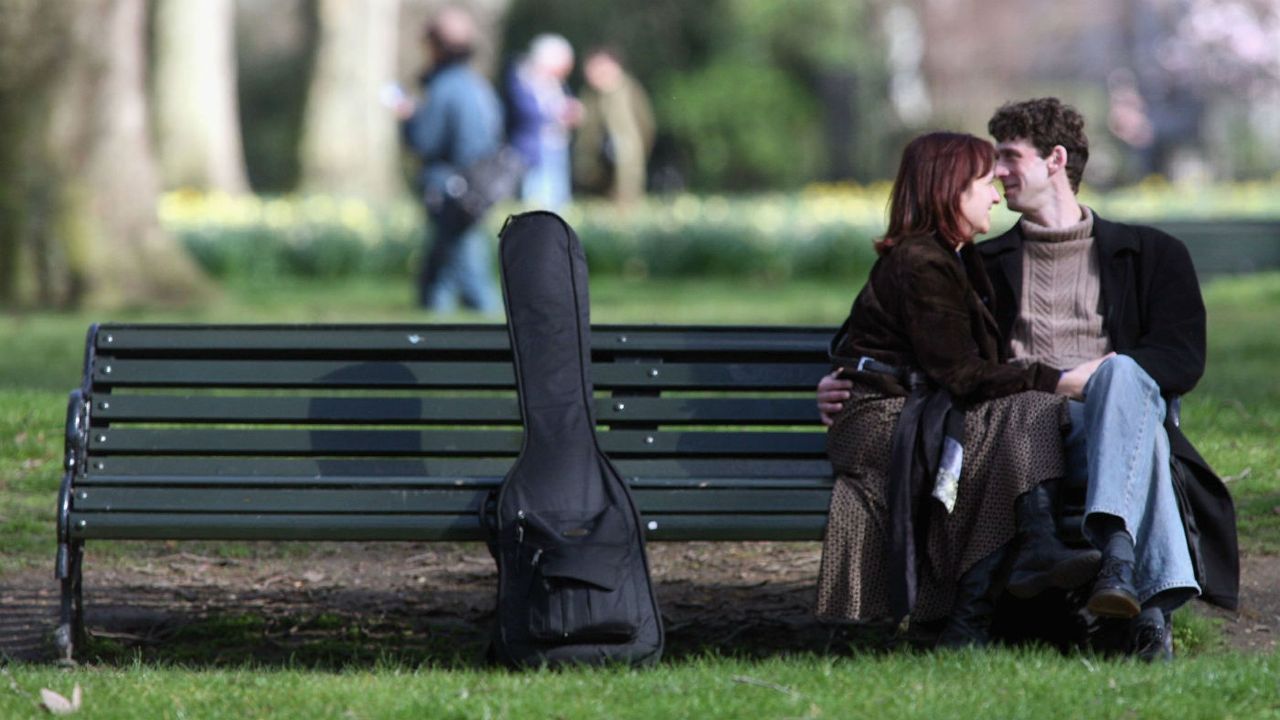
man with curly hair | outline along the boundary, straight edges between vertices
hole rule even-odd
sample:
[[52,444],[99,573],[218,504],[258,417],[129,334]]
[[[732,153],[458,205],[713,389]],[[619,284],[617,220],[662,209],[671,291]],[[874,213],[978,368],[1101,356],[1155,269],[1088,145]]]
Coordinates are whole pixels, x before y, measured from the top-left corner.
[[[1106,358],[1084,383],[1070,389],[1071,431],[1065,440],[1069,467],[1066,487],[1085,487],[1082,533],[1102,554],[1101,568],[1087,593],[1087,609],[1097,617],[1127,619],[1127,650],[1145,660],[1172,658],[1171,612],[1194,596],[1231,609],[1238,604],[1238,557],[1233,503],[1225,486],[1181,432],[1175,398],[1191,390],[1203,374],[1205,358],[1205,310],[1191,258],[1182,242],[1154,228],[1106,221],[1076,199],[1089,150],[1082,115],[1054,97],[1002,105],[989,121],[988,130],[997,142],[997,170],[1009,208],[1022,214],[1019,222],[1001,236],[978,245],[994,292],[986,299],[1014,362],[1040,362],[1066,369]],[[1059,584],[1045,569],[1060,546],[1052,518],[1054,499],[1048,490],[1036,490],[1018,504],[1019,528],[1024,540],[1009,575],[1008,590],[1027,598]],[[847,382],[830,375],[819,386],[819,407],[826,421],[840,408]]]

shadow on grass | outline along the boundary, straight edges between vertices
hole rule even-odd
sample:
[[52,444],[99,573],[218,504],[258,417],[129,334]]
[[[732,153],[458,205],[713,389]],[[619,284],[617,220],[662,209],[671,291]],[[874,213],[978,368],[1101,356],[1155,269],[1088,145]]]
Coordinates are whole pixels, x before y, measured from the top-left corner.
[[[420,667],[466,670],[483,668],[494,615],[497,573],[483,548],[467,546],[422,548],[398,547],[356,548],[356,555],[325,556],[326,546],[310,556],[274,555],[236,559],[181,553],[142,557],[129,564],[98,563],[85,581],[87,639],[76,652],[79,662],[110,667],[143,665],[206,668],[256,666],[326,670]],[[814,582],[806,571],[787,575],[758,558],[754,565],[767,573],[724,572],[717,561],[732,569],[748,566],[734,548],[672,547],[661,552],[665,573],[654,578],[666,629],[665,663],[715,656],[753,660],[806,655],[839,656],[907,652],[931,648],[939,625],[915,623],[902,635],[886,624],[835,626],[818,622],[812,615]],[[0,592],[0,654],[28,662],[53,661],[57,655],[49,639],[56,622],[59,592],[50,575],[32,573]],[[997,630],[1007,637],[1033,636],[1069,652],[1086,627],[1063,617],[1066,597],[1046,594],[1034,602],[1000,603]],[[1180,611],[1175,626],[1179,654],[1191,654],[1223,647],[1221,629],[1197,612]],[[787,556],[786,548],[770,547],[772,555],[793,561],[809,557],[806,548]],[[680,571],[705,577],[670,577]],[[739,554],[757,549],[736,547]]]
[[[427,604],[394,593],[374,591],[244,593],[235,600],[209,607],[203,598],[174,596],[162,589],[105,588],[114,600],[90,607],[87,617],[89,636],[76,655],[80,663],[98,667],[175,666],[197,669],[255,667],[333,671],[387,667],[424,667],[455,670],[490,668],[485,656],[493,617],[491,595],[467,591],[435,593]],[[917,624],[901,635],[887,624],[833,626],[790,614],[777,615],[757,608],[672,607],[665,612],[667,631],[664,663],[678,663],[710,656],[753,660],[803,656],[859,656],[926,651],[933,646],[939,624]],[[1222,649],[1221,634],[1211,620],[1182,610],[1176,623],[1179,655]],[[740,593],[741,586],[699,585],[688,589],[668,586],[663,589],[732,596]],[[46,631],[43,651],[26,657],[26,661],[53,661],[54,653]]]
[[[430,597],[412,598],[396,592],[358,590],[247,592],[234,597],[199,597],[188,588],[178,590],[118,587],[94,589],[103,599],[95,603],[90,596],[86,622],[90,637],[77,654],[80,663],[121,667],[137,663],[202,668],[255,666],[343,670],[384,666],[474,669],[486,667],[486,650],[493,618],[493,590],[462,589],[430,593]],[[663,606],[666,628],[665,662],[675,662],[711,655],[749,659],[812,654],[833,655],[866,654],[928,647],[932,641],[932,628],[919,629],[900,637],[887,625],[833,627],[815,621],[805,608],[783,607],[776,592],[754,606],[740,602],[744,587],[680,583],[661,583],[659,593],[679,599]],[[727,601],[698,606],[687,601],[693,595]]]

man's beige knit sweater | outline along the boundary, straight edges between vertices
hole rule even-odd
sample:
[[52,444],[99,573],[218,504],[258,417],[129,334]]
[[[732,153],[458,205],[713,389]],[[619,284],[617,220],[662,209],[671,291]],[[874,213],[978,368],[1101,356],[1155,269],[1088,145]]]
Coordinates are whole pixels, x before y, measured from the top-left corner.
[[1014,359],[1022,362],[1039,361],[1065,370],[1109,352],[1109,340],[1104,332],[1101,305],[1098,258],[1093,250],[1093,212],[1082,205],[1083,217],[1077,224],[1062,229],[1051,229],[1034,223],[1025,218],[1020,221],[1024,237],[1020,310],[1010,337]]

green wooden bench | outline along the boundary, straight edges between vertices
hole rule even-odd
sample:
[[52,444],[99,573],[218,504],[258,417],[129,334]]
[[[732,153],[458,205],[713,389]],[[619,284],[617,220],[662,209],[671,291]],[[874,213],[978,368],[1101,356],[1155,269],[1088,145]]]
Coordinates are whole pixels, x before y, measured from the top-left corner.
[[[67,412],[65,473],[59,496],[57,574],[62,584],[61,618],[55,640],[68,659],[83,634],[83,544],[90,539],[323,540],[477,541],[485,538],[479,514],[519,452],[522,436],[506,327],[498,325],[425,325],[245,326],[101,325],[89,329],[82,386],[71,393]],[[832,329],[669,326],[596,326],[592,334],[592,370],[600,442],[634,490],[650,540],[820,540],[832,481],[812,391],[828,367],[825,350]]]

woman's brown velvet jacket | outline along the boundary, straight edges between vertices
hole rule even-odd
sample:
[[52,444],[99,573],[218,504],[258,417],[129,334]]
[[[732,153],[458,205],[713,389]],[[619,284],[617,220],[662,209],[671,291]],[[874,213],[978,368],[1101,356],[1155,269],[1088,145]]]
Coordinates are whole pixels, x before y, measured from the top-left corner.
[[[872,267],[869,279],[853,303],[847,334],[836,351],[844,358],[867,356],[894,366],[918,368],[960,402],[973,403],[1026,390],[1054,391],[1062,371],[1037,362],[1025,368],[1006,364],[996,322],[986,304],[993,298],[992,286],[971,243],[957,253],[937,236],[915,236],[902,239]],[[905,394],[905,389],[885,375],[859,373],[856,379],[873,384],[891,395]]]

